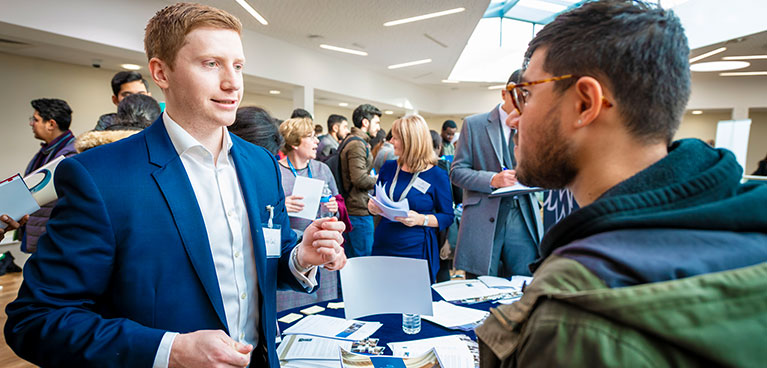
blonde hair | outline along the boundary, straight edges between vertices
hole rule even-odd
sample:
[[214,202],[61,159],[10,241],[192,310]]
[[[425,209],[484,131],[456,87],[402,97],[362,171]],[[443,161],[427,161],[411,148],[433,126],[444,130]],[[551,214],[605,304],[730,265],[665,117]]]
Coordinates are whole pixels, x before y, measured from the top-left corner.
[[177,3],[166,7],[156,13],[149,21],[145,29],[144,46],[148,61],[155,57],[167,63],[172,70],[176,56],[184,44],[186,35],[198,27],[209,27],[234,31],[241,35],[242,24],[236,17],[222,10],[205,5],[189,3]]
[[424,118],[419,115],[408,115],[393,121],[392,134],[397,134],[402,146],[402,152],[398,159],[398,164],[406,166],[412,172],[418,172],[426,170],[429,165],[436,165],[437,158],[432,147],[432,141],[428,126]]
[[292,119],[289,119],[280,124],[279,131],[285,141],[281,150],[286,154],[293,151],[293,146],[297,146],[301,144],[301,139],[314,134],[314,125],[312,120],[308,118],[296,118]]

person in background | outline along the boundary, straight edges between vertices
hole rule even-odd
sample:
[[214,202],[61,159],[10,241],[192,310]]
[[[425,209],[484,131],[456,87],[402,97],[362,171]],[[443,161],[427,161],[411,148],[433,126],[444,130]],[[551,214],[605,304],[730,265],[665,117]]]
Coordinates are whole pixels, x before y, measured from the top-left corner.
[[397,157],[394,153],[394,148],[391,142],[392,136],[392,132],[390,128],[382,145],[376,154],[373,165],[375,172],[380,172],[381,168],[386,161],[391,160],[397,159]]
[[347,140],[351,139],[339,154],[339,160],[341,164],[342,182],[344,186],[342,190],[353,230],[345,234],[345,251],[348,257],[363,256],[369,256],[372,249],[374,226],[373,218],[368,210],[368,192],[375,188],[376,176],[371,175],[373,159],[369,142],[377,133],[380,129],[380,118],[382,114],[378,108],[369,104],[363,104],[354,109],[353,116],[353,126]]
[[255,144],[264,148],[274,156],[278,158],[278,152],[285,141],[279,131],[279,126],[276,121],[267,111],[262,108],[253,106],[240,107],[237,111],[235,122],[228,128],[230,132],[251,143]]
[[[393,201],[407,200],[410,210],[407,217],[395,217],[394,221],[383,217],[375,230],[375,234],[372,255],[395,256],[428,260],[431,282],[435,282],[439,266],[439,246],[436,231],[446,229],[453,221],[453,213],[449,179],[447,173],[436,166],[437,157],[433,150],[432,141],[426,121],[420,115],[409,115],[394,121],[392,128],[394,151],[399,158],[385,163],[378,178],[378,182]],[[381,214],[381,210],[372,199],[368,199],[368,210],[375,215]]]
[[297,108],[292,111],[290,118],[292,119],[299,118],[308,118],[308,119],[313,121],[313,117],[311,113],[308,111],[302,108]]
[[77,138],[75,142],[75,148],[79,154],[89,149],[123,139],[137,133],[152,124],[161,113],[160,107],[156,100],[150,96],[141,94],[133,94],[124,98],[118,106],[118,111],[112,125],[101,131],[95,130],[84,133]]
[[457,130],[457,124],[452,120],[446,120],[443,124],[441,134],[442,141],[443,151],[442,155],[449,156],[455,156],[455,147],[453,141],[455,134]]
[[315,136],[319,136],[322,135],[323,129],[321,125],[320,124],[316,124],[314,127]]
[[[457,228],[459,217],[456,216],[455,201],[453,201],[453,206],[452,210],[454,215],[454,220],[447,229],[439,231],[437,235],[439,250],[440,267],[436,277],[436,282],[450,281],[450,270],[452,269],[453,249],[448,241],[448,236],[451,230],[457,233]],[[438,158],[437,167],[444,170],[449,176],[451,162],[444,158],[443,153],[443,145],[444,141],[442,136],[434,130],[430,130],[433,149]],[[456,191],[460,192],[460,189],[451,184],[452,199]]]
[[[322,162],[315,160],[317,149],[317,141],[312,126],[312,121],[307,118],[288,119],[279,126],[280,135],[285,139],[282,149],[286,156],[278,162],[282,178],[282,187],[286,197],[285,202],[288,214],[299,212],[304,208],[303,197],[292,194],[296,178],[300,176],[322,180],[329,188],[333,196],[338,194],[334,177],[328,166]],[[320,278],[322,282],[319,289],[315,293],[310,294],[286,290],[277,292],[276,305],[278,311],[338,298],[338,272],[319,268]],[[290,227],[300,235],[311,224],[312,220],[296,217],[290,217]],[[319,204],[334,214],[338,212],[338,204],[334,196],[328,202]],[[316,218],[322,209],[318,208]]]
[[[147,81],[143,78],[141,74],[135,71],[122,71],[115,74],[111,81],[111,88],[113,92],[112,101],[114,105],[119,107],[119,103],[125,98],[133,94],[140,94],[150,96],[152,95],[148,90],[148,86]],[[98,131],[105,130],[114,123],[115,113],[110,113],[100,116],[94,130]]]
[[[72,120],[72,111],[66,101],[59,99],[52,99],[44,98],[31,101],[31,105],[34,110],[33,115],[29,120],[35,138],[42,141],[41,148],[29,163],[24,173],[25,176],[61,156],[69,157],[77,153],[74,146],[75,137],[69,128]],[[53,201],[44,205],[37,211],[29,215],[27,223],[18,229],[17,235],[21,241],[21,250],[28,253],[34,253],[37,248],[38,239],[46,230],[46,224],[57,201]]]
[[[531,275],[528,265],[539,257],[538,245],[543,233],[543,229],[539,203],[533,194],[528,194],[500,197],[490,197],[493,190],[517,184],[515,167],[516,163],[512,130],[505,122],[508,116],[516,120],[519,116],[513,105],[511,94],[502,89],[501,96],[503,102],[488,112],[467,117],[464,121],[460,137],[461,142],[453,161],[450,176],[453,184],[463,189],[463,209],[458,236],[455,257],[455,269],[465,270],[469,279],[483,274],[508,278],[514,275]],[[521,74],[519,70],[510,74],[509,83],[517,81]]]
[[752,173],[752,175],[763,176],[767,176],[767,155],[763,160],[759,161],[757,170]]
[[[377,134],[370,140],[371,150],[371,154],[374,159],[377,155],[380,151],[386,142],[385,138],[388,134],[382,129],[377,132]],[[378,173],[378,170],[373,167],[374,171],[374,175]]]
[[324,162],[332,154],[337,150],[340,144],[349,133],[348,120],[343,116],[335,114],[331,114],[328,118],[327,123],[328,133],[318,137],[320,142],[318,148],[317,159]]
[[25,224],[29,217],[29,215],[26,215],[19,220],[18,222],[14,220],[9,216],[5,214],[0,216],[0,221],[7,225],[3,228],[0,228],[0,240],[3,240],[6,233],[17,229]]
[[763,367],[767,361],[766,339],[767,313],[767,185],[760,183],[739,184],[743,170],[730,150],[712,148],[699,139],[672,140],[683,117],[691,92],[690,52],[682,23],[672,10],[640,1],[592,1],[559,15],[536,34],[526,51],[523,78],[507,87],[521,116],[513,120],[518,182],[528,186],[570,189],[581,207],[550,227],[540,244],[541,260],[533,264],[534,276],[517,303],[497,306],[477,330],[481,367]]

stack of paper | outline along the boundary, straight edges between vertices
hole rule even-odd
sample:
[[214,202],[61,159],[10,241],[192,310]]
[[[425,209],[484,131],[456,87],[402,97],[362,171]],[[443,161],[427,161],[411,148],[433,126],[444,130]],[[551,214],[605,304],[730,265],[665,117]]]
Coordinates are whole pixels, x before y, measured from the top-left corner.
[[282,366],[303,367],[340,367],[339,348],[350,350],[352,346],[352,341],[325,338],[321,337],[306,335],[288,335],[277,348],[277,353]]
[[455,305],[445,301],[433,302],[433,316],[422,316],[422,318],[429,321],[449,329],[455,329],[467,331],[471,331],[489,315],[489,312],[479,310]]
[[493,191],[489,196],[490,198],[499,197],[518,195],[542,191],[546,190],[539,187],[529,187],[519,183],[518,183],[511,186],[500,188]]
[[389,198],[386,192],[382,186],[376,183],[375,192],[375,197],[371,196],[371,198],[374,202],[382,211],[381,215],[386,218],[392,221],[396,221],[394,217],[407,217],[410,209],[407,199],[403,199],[398,202],[395,202]]
[[489,288],[484,283],[479,280],[452,280],[432,285],[432,289],[441,295],[444,300],[451,301],[471,302],[478,301],[491,300],[508,291],[495,288]]
[[[39,205],[35,200],[19,174],[13,176],[0,182],[0,214],[5,214],[16,221],[20,220],[23,216],[34,212],[40,209]],[[6,228],[8,224],[0,221],[0,228]]]
[[41,206],[45,205],[57,199],[57,194],[55,188],[53,179],[56,168],[60,162],[64,160],[66,156],[58,156],[54,160],[32,172],[28,175],[24,177],[24,181],[30,186],[30,191],[37,202]]
[[382,324],[378,322],[367,322],[352,320],[320,315],[311,315],[304,318],[283,332],[283,334],[288,335],[302,334],[316,336],[353,341],[367,338],[380,328]]
[[442,362],[445,368],[479,368],[479,353],[477,343],[465,335],[453,335],[402,342],[393,342],[388,344],[394,356],[407,357],[418,356],[433,349],[435,350],[440,362]]

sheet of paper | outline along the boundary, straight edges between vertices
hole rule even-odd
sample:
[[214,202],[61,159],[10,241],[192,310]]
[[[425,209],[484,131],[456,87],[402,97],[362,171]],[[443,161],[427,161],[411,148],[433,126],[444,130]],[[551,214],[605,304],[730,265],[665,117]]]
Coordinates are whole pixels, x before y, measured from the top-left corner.
[[319,315],[312,315],[304,318],[294,325],[284,331],[283,334],[287,335],[296,334],[302,334],[339,339],[354,341],[367,338],[380,328],[382,324],[378,322],[367,322],[352,320],[346,320],[341,318]]
[[396,221],[394,217],[407,217],[409,210],[409,202],[405,199],[398,202],[395,202],[390,199],[381,185],[377,184],[375,190],[376,195],[371,197],[376,205],[382,210],[381,216],[382,216],[392,221]]
[[492,288],[514,288],[515,286],[510,279],[507,279],[495,276],[480,276],[476,278],[484,283],[487,287]]
[[304,205],[303,209],[299,212],[295,213],[289,213],[289,217],[298,217],[310,220],[316,219],[322,192],[325,184],[324,180],[315,179],[301,176],[297,176],[293,188],[292,195],[297,195],[303,197],[302,201]]
[[515,275],[517,276],[512,276],[510,280],[511,284],[519,290],[522,291],[522,289],[524,285],[528,285],[532,282],[533,278],[534,277],[526,276],[521,276]]
[[337,359],[335,360],[293,360],[282,362],[280,362],[282,368],[342,368],[341,361]]
[[344,308],[344,302],[329,302],[327,306],[327,308],[332,309],[340,309]]
[[504,292],[502,289],[488,288],[485,284],[478,280],[452,280],[432,285],[432,288],[442,296],[446,301],[456,301],[465,299],[486,297],[496,295]]
[[319,313],[325,310],[326,309],[322,307],[317,305],[316,305],[300,310],[301,313],[308,315]]
[[432,296],[429,288],[430,282],[427,260],[398,257],[368,256],[348,259],[347,264],[340,271],[342,293],[344,297],[345,315],[347,319],[351,319],[369,315],[391,313],[411,313],[423,315],[432,315]]
[[286,315],[279,319],[278,320],[279,322],[286,323],[291,323],[300,319],[303,318],[303,315],[295,313],[291,313],[287,315]]
[[457,329],[468,330],[472,329],[489,315],[489,312],[479,310],[455,305],[445,301],[433,302],[433,306],[434,316],[423,316],[422,318],[429,321],[450,329]]
[[30,189],[29,189],[35,199],[40,206],[50,203],[58,198],[53,181],[55,170],[59,163],[66,158],[63,156],[57,156],[54,160],[32,172],[23,179]]
[[536,192],[540,191],[544,191],[545,189],[537,187],[529,187],[518,183],[511,186],[500,188],[495,190],[491,193],[489,197],[499,197],[513,195],[518,195]]
[[393,342],[388,344],[394,356],[405,357],[411,357],[418,356],[433,349],[435,350],[437,355],[445,368],[471,368],[478,367],[478,351],[476,351],[477,355],[476,362],[473,352],[467,343],[474,343],[469,337],[464,335],[452,335],[433,338],[400,342]]
[[[33,197],[20,175],[17,174],[0,182],[0,214],[5,214],[17,221],[21,219],[24,215],[30,214],[40,209],[40,207]],[[7,228],[7,223],[0,221],[0,228]]]
[[280,360],[302,360],[306,359],[319,360],[339,360],[339,348],[350,350],[352,346],[352,341],[325,338],[316,336],[304,335],[288,335],[283,341],[277,349],[277,354]]

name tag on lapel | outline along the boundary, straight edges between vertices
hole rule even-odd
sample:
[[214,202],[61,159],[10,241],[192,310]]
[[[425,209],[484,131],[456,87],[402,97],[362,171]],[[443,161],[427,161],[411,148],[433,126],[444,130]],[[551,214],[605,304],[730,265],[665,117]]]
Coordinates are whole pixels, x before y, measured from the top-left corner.
[[414,181],[413,187],[415,188],[423,194],[427,194],[426,193],[430,187],[430,184],[420,178],[416,178],[415,183]]

